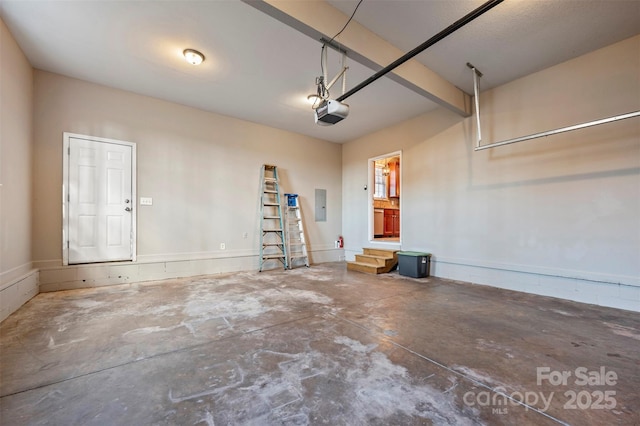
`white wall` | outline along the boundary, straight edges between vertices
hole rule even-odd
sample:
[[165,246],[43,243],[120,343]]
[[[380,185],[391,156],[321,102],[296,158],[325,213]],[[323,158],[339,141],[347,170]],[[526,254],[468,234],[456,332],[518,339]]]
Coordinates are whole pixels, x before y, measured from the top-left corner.
[[[336,144],[220,115],[41,71],[35,71],[35,195],[37,202],[34,225],[34,259],[40,268],[41,290],[45,291],[229,271],[258,269],[260,169],[263,163],[278,165],[282,191],[299,193],[312,263],[338,260],[343,251],[334,249],[334,241],[341,230],[341,146]],[[153,206],[137,206],[137,262],[132,264],[62,267],[61,234],[62,137],[64,131],[137,143],[137,192],[139,197],[153,197]],[[313,216],[315,188],[327,189],[327,221],[315,223]],[[220,243],[225,243],[226,249],[220,251]]]
[[38,292],[37,271],[32,268],[31,245],[32,141],[33,77],[32,68],[3,22],[0,19],[0,259],[0,321],[8,316]]
[[[345,144],[343,151],[343,219],[348,260],[368,244],[366,229],[367,206],[364,186],[367,182],[367,158],[397,150],[403,150],[401,231],[402,249],[426,251],[433,254],[432,273],[437,276],[632,310],[640,311],[640,118],[633,119],[474,153],[475,131],[474,118],[461,119],[446,111],[439,110]],[[480,94],[484,144],[623,113],[640,110],[640,35]]]

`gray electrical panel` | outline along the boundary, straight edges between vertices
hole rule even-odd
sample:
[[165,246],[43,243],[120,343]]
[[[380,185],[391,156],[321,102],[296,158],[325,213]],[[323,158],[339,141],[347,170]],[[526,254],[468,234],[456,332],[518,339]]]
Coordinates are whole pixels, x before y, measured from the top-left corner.
[[326,222],[326,189],[315,189],[315,222]]

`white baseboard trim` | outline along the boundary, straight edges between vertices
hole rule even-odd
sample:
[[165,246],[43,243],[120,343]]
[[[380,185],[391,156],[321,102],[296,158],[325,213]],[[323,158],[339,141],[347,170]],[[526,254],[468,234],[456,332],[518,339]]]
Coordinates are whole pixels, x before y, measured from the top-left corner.
[[526,273],[571,279],[602,283],[617,284],[640,287],[640,276],[614,275],[588,271],[564,269],[565,268],[553,268],[538,266],[483,261],[472,259],[454,258],[448,257],[432,256],[432,261],[436,260],[437,262],[455,265],[470,266],[482,268],[499,270],[511,272]]
[[15,279],[10,282],[3,283],[0,293],[0,322],[5,319],[33,297],[39,293],[39,271],[36,269],[31,269],[30,271]]
[[448,259],[444,261],[440,258],[431,258],[431,275],[443,278],[534,294],[564,299],[579,302],[633,311],[640,312],[640,287],[632,284],[596,280],[600,277],[581,278],[582,274],[551,275],[549,268],[544,273],[534,272],[530,269],[521,271],[509,269],[496,268],[495,265],[488,266],[452,262]]
[[[230,250],[222,257],[219,252],[211,253],[198,253],[151,255],[138,256],[136,262],[123,262],[71,265],[62,266],[59,261],[46,261],[47,266],[40,269],[40,292],[46,292],[113,285],[205,275],[255,270],[259,270],[259,253],[253,250]],[[339,249],[312,250],[309,254],[309,260],[313,263],[321,263],[344,260],[343,251]]]
[[137,255],[137,263],[149,263],[168,262],[185,261],[209,259],[215,259],[236,258],[253,256],[257,256],[260,254],[255,250],[218,250],[220,251],[208,252],[174,253],[170,253],[150,255]]
[[33,272],[36,268],[33,264],[33,262],[28,262],[8,270],[4,272],[0,273],[0,291],[11,285],[25,276]]

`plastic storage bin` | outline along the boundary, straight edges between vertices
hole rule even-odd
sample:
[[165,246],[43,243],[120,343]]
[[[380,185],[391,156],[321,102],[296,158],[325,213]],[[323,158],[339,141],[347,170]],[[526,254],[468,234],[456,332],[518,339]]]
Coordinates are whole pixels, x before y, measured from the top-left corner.
[[406,251],[397,252],[398,258],[398,270],[400,275],[418,278],[428,277],[430,269],[430,260],[431,254],[429,253]]

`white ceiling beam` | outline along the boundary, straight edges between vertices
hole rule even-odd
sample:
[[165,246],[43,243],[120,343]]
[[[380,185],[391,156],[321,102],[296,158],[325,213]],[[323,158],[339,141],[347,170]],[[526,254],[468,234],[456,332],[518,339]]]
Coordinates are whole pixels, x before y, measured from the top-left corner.
[[[331,5],[323,1],[259,0],[242,0],[246,3],[269,15],[291,27],[317,40],[329,39],[343,27],[349,17]],[[412,58],[386,75],[398,83],[440,105],[465,117],[471,115],[471,98],[468,94],[416,60]],[[405,54],[405,53],[357,22],[353,20],[339,37],[339,42],[347,51],[350,58],[368,67],[377,72]]]

